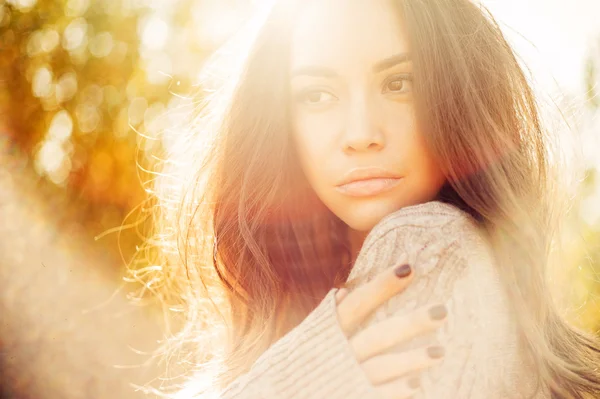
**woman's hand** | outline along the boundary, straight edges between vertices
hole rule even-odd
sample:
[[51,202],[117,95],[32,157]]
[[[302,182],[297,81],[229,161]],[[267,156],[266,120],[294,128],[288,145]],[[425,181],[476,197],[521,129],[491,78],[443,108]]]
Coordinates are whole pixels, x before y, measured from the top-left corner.
[[337,311],[339,324],[346,335],[358,361],[372,384],[385,399],[401,399],[413,397],[420,385],[420,378],[414,374],[440,363],[444,353],[443,347],[431,346],[400,353],[385,353],[390,349],[417,336],[431,332],[442,325],[446,319],[447,311],[444,305],[436,305],[418,309],[407,315],[387,319],[358,332],[354,332],[366,318],[389,299],[404,290],[411,282],[413,274],[408,264],[387,270],[350,292],[343,287],[336,294]]

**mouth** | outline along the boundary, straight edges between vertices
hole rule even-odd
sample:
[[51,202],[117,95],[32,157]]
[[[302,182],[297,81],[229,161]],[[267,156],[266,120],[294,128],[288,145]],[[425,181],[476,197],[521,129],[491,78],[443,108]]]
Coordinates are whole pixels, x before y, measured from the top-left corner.
[[371,178],[353,181],[348,183],[336,186],[336,190],[346,195],[354,197],[361,197],[374,196],[389,191],[395,187],[401,182],[401,178],[379,177],[381,178]]
[[336,186],[336,190],[346,195],[358,197],[365,196],[373,196],[390,190],[399,184],[402,177],[386,168],[373,166],[369,167],[355,168],[349,171]]

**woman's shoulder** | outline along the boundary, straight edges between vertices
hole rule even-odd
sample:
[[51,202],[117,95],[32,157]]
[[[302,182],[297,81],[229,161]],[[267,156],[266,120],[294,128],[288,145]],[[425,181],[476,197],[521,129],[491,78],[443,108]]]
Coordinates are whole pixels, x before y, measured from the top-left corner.
[[469,236],[463,238],[471,238],[472,233],[477,233],[477,235],[481,235],[482,230],[477,221],[467,212],[451,204],[438,201],[430,201],[425,203],[404,207],[386,216],[377,223],[369,233],[364,243],[363,248],[373,245],[384,236],[400,228],[415,230],[423,233],[429,232],[431,237],[444,237],[450,232],[454,233],[448,239],[457,239],[464,235]]
[[474,334],[485,334],[490,342],[494,342],[493,336],[505,344],[507,335],[514,334],[514,327],[509,303],[493,253],[490,242],[476,220],[466,212],[447,203],[432,202],[404,208],[387,216],[370,232],[350,274],[351,286],[370,279],[380,272],[401,262],[410,264],[415,275],[412,283],[402,294],[390,300],[385,311],[377,317],[383,318],[399,311],[405,311],[429,304],[433,301],[441,301],[454,308],[460,319],[468,323],[460,328],[463,334],[472,338]]
[[484,228],[468,213],[450,204],[436,201],[405,207],[384,217],[368,234],[357,258],[351,277],[370,271],[375,272],[382,268],[389,267],[402,258],[417,268],[420,274],[427,274],[435,268],[450,263],[472,263],[485,265],[486,270],[493,261],[491,246]]

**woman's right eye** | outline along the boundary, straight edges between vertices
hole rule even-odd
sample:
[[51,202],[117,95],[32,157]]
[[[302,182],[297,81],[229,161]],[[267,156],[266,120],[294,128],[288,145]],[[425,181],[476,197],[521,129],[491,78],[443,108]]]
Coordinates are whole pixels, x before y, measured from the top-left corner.
[[337,100],[337,97],[330,93],[326,91],[320,90],[311,90],[298,94],[298,101],[308,105],[323,105]]

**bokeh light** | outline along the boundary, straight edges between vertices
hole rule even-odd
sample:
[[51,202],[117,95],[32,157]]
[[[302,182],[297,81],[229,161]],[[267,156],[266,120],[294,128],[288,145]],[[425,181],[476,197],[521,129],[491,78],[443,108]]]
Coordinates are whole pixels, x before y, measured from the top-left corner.
[[73,51],[87,44],[87,40],[88,26],[87,21],[83,18],[77,18],[71,22],[65,29],[63,35],[63,39],[62,44],[63,48],[69,51]]

